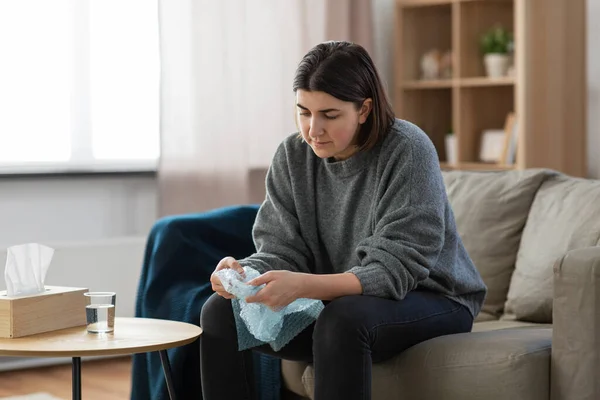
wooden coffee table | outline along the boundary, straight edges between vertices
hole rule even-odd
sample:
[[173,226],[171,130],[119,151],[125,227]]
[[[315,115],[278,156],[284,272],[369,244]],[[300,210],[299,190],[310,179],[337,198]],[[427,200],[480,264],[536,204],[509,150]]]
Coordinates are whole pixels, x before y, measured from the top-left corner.
[[88,334],[85,326],[76,327],[19,338],[7,339],[0,339],[0,356],[41,357],[72,357],[72,399],[81,400],[81,356],[103,356],[126,355],[155,351],[159,352],[170,398],[176,399],[167,349],[182,346],[193,342],[201,335],[202,331],[198,326],[192,324],[168,320],[140,318],[115,318],[114,332],[107,334]]

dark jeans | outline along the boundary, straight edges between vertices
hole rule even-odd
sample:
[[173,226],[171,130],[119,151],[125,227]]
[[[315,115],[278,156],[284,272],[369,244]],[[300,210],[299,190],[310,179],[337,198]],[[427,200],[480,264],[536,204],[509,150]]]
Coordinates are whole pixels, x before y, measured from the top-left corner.
[[[314,363],[315,383],[315,400],[347,400],[371,398],[371,365],[388,359],[408,348],[423,341],[439,336],[471,331],[473,318],[465,307],[438,294],[427,291],[418,290],[409,293],[402,302],[367,296],[348,296],[335,299],[327,304],[315,323],[301,333],[279,352],[275,352],[267,345],[253,349],[285,359]],[[203,307],[201,317],[202,334],[200,340],[201,372],[204,400],[251,400],[253,391],[252,361],[250,350],[238,351],[236,328],[230,301],[213,294]]]

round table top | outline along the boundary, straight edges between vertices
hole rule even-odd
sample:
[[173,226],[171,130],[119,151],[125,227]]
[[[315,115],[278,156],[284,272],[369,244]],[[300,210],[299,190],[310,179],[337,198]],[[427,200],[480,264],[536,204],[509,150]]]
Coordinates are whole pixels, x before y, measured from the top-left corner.
[[164,350],[189,344],[196,340],[202,332],[201,328],[192,324],[168,320],[139,318],[122,318],[116,317],[115,322],[114,332],[105,334],[92,334],[87,332],[86,326],[82,326],[44,333],[18,338],[0,339],[0,356],[45,357],[74,357],[89,356],[122,355]]

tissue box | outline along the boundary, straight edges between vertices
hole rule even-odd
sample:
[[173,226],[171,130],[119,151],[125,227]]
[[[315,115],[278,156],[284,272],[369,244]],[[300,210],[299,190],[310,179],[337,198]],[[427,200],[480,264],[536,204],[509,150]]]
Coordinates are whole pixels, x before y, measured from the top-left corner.
[[0,291],[0,338],[15,338],[73,327],[86,325],[86,300],[83,294],[89,291],[85,288],[46,286],[46,292],[34,295],[14,297],[7,297],[6,291]]

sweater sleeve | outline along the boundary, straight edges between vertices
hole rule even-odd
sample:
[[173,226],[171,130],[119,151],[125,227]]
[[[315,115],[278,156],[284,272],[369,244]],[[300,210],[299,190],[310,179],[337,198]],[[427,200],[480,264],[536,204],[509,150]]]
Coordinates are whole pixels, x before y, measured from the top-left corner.
[[435,149],[428,139],[424,138],[412,142],[392,154],[391,160],[382,181],[390,182],[381,191],[377,208],[375,228],[372,235],[359,242],[356,248],[359,264],[348,271],[356,275],[363,287],[363,294],[399,300],[404,298],[408,292],[416,288],[418,284],[428,278],[431,270],[437,262],[444,244],[445,232],[445,210],[446,195]]
[[287,156],[284,143],[282,143],[277,150],[267,174],[266,181],[266,197],[258,212],[253,229],[253,238],[256,249],[254,254],[239,261],[242,266],[249,266],[263,273],[269,270],[287,270],[295,272],[310,272],[309,266],[312,259],[311,252],[302,236],[293,196]]

